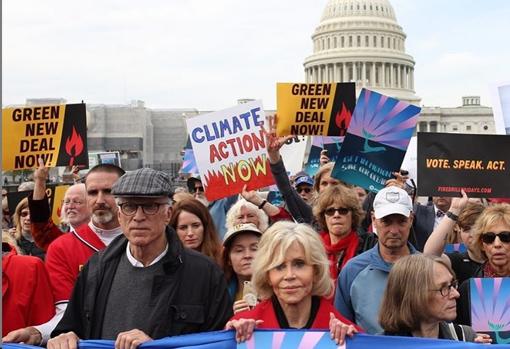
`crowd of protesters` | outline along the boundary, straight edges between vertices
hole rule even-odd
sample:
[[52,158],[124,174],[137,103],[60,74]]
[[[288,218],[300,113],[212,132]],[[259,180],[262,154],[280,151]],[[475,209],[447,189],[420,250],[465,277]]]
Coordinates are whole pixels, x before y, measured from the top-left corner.
[[[279,151],[286,139],[275,136],[275,120],[271,120],[266,136],[271,171],[285,203],[280,207],[270,203],[265,192],[243,190],[239,195],[208,202],[200,176],[190,176],[185,187],[175,188],[165,173],[146,168],[126,173],[114,165],[96,165],[84,178],[66,191],[61,209],[65,228],[52,222],[45,186],[49,170],[41,163],[35,173],[32,191],[17,206],[11,220],[3,197],[2,265],[3,269],[3,341],[46,346],[53,349],[75,349],[79,339],[113,339],[119,349],[134,348],[142,343],[167,336],[234,328],[237,342],[248,340],[256,328],[277,329],[293,328],[328,330],[337,345],[361,332],[377,335],[425,337],[485,343],[492,342],[487,334],[477,333],[471,328],[469,279],[473,277],[510,277],[510,204],[472,200],[464,193],[454,198],[434,197],[426,204],[415,202],[415,193],[409,192],[405,172],[397,171],[384,189],[374,194],[331,177],[332,164],[323,152],[320,168],[314,178],[302,172],[289,179]],[[446,243],[464,243],[467,252],[443,253]]]

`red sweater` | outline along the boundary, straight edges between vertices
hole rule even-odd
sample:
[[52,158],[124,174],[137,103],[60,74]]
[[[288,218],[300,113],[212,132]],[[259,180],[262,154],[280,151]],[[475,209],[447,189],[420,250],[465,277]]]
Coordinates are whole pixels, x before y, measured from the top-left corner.
[[54,297],[56,303],[68,301],[70,297],[79,272],[83,266],[94,253],[105,248],[104,244],[93,230],[86,223],[77,228],[75,232],[70,232],[59,237],[50,244],[46,256],[45,262],[52,284]]
[[2,256],[2,308],[3,315],[2,328],[2,336],[4,336],[13,330],[30,326],[38,325],[46,322],[52,318],[55,312],[54,304],[50,282],[42,261],[37,257],[17,255],[16,251],[12,247],[3,242],[2,246],[4,251],[11,251]]
[[[267,299],[256,305],[254,309],[236,313],[230,320],[243,318],[248,319],[263,320],[264,322],[256,327],[260,329],[281,329],[277,319],[275,311],[273,307],[271,299]],[[321,297],[318,311],[315,319],[312,324],[311,329],[329,330],[330,312],[334,314],[336,318],[345,323],[354,325],[360,332],[362,330],[349,320],[343,317],[334,307],[331,302],[322,297]]]

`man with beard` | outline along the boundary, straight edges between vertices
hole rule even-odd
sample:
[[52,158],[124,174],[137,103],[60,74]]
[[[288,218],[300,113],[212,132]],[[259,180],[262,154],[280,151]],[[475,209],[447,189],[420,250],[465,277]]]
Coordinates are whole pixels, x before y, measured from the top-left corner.
[[386,285],[388,276],[393,264],[402,257],[416,252],[415,248],[407,241],[413,221],[413,205],[411,199],[405,190],[394,186],[390,186],[378,191],[373,203],[372,221],[376,228],[378,236],[378,243],[371,249],[351,259],[341,271],[337,283],[337,288],[335,296],[335,306],[341,314],[361,327],[368,333],[372,334],[381,333],[382,329],[379,324],[378,319],[379,308]]
[[92,212],[91,220],[86,224],[82,224],[69,233],[61,235],[50,244],[47,251],[45,263],[51,281],[56,309],[56,315],[47,323],[34,327],[28,327],[11,332],[3,338],[3,342],[21,342],[38,345],[47,341],[51,333],[61,319],[69,301],[75,282],[82,267],[94,253],[105,248],[114,238],[122,234],[117,215],[117,206],[111,192],[113,184],[124,174],[124,170],[114,165],[108,164],[101,164],[92,168],[88,173],[85,180],[87,208]]

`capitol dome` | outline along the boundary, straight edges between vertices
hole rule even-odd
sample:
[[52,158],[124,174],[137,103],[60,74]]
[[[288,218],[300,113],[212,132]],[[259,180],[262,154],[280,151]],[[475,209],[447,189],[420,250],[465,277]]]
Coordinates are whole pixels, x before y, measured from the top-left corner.
[[313,54],[305,59],[304,65],[306,82],[317,83],[340,82],[355,82],[358,91],[363,87],[418,105],[421,99],[414,93],[414,58],[405,52],[405,42],[406,36],[396,19],[395,13],[392,6],[388,0],[329,0],[324,10],[319,24],[312,36],[313,44]]

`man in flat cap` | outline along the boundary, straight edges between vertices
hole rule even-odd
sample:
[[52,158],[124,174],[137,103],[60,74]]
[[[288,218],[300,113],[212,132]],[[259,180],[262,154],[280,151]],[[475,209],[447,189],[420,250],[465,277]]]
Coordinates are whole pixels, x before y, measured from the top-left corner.
[[183,247],[174,230],[168,226],[172,210],[171,203],[172,190],[168,175],[160,171],[145,168],[124,174],[111,188],[119,207],[118,216],[123,234],[112,242],[108,248],[93,256],[85,266],[80,274],[64,317],[53,332],[47,347],[51,349],[76,349],[78,339],[113,339],[117,349],[131,349],[146,341],[169,336],[222,329],[232,314],[226,283],[220,269],[209,259],[201,254]]

